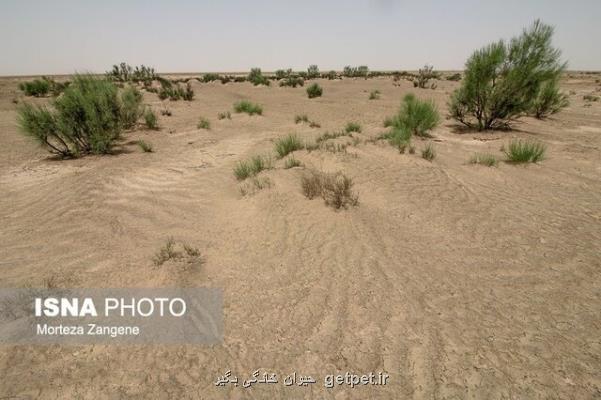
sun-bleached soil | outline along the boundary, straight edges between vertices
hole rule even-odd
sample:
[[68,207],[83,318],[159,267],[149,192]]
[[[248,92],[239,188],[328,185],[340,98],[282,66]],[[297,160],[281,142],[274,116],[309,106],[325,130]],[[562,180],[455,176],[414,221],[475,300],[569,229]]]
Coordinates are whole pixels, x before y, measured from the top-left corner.
[[[458,83],[440,80],[436,89],[414,89],[408,80],[394,84],[392,78],[320,80],[324,97],[308,99],[304,88],[255,87],[247,83],[191,83],[197,95],[193,102],[160,101],[154,93],[144,93],[144,100],[158,112],[167,106],[174,115],[159,117],[161,131],[136,130],[125,134],[114,155],[57,161],[17,131],[15,99],[45,103],[48,99],[24,99],[17,89],[19,78],[0,79],[0,287],[57,285],[67,287],[141,287],[194,286],[223,288],[225,340],[217,346],[0,346],[0,399],[219,399],[308,398],[329,399],[601,399],[601,102],[585,102],[582,95],[600,92],[599,75],[570,73],[562,82],[563,89],[570,92],[570,107],[545,121],[525,117],[512,131],[481,133],[460,129],[447,118],[433,132],[436,158],[430,163],[419,156],[427,141],[415,140],[416,154],[401,154],[384,141],[370,141],[384,131],[383,120],[396,112],[405,93],[433,99],[444,117],[447,99]],[[319,150],[294,152],[304,166],[284,170],[284,160],[259,175],[270,179],[272,186],[243,196],[232,171],[237,162],[257,154],[273,154],[273,140],[293,132],[309,142],[324,132],[339,130],[350,120],[363,126],[357,141],[339,137],[333,143],[350,143],[345,152]],[[336,212],[319,199],[305,199],[299,181],[308,168],[343,172],[354,180],[359,205]],[[260,386],[249,389],[216,387],[213,382],[229,368],[240,376],[261,368],[284,375],[295,370],[320,379],[312,388]],[[503,163],[491,168],[467,163],[475,152],[489,152],[502,158],[500,146],[513,138],[537,139],[548,145],[546,160],[526,166]],[[204,262],[189,269],[174,261],[157,268],[151,259],[169,236],[199,248]],[[347,371],[358,373],[385,371],[391,375],[387,386],[324,389],[323,375]],[[263,117],[233,113],[232,104],[244,98],[264,105]],[[305,113],[322,128],[294,123],[295,115]],[[135,143],[138,138],[153,143],[154,153],[143,153]],[[195,128],[201,115],[211,120],[210,131]],[[217,113],[231,110],[233,119],[217,120]],[[382,92],[379,100],[368,100],[370,90]]]

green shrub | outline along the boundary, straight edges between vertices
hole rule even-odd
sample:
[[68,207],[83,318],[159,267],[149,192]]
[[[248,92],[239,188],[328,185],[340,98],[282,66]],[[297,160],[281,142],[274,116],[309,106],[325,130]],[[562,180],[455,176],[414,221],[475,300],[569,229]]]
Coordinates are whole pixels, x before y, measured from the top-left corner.
[[147,107],[144,112],[144,121],[147,128],[153,130],[158,130],[158,119],[155,112],[149,107]]
[[284,79],[291,76],[292,74],[292,69],[282,70],[284,69],[279,69],[275,71],[275,78],[279,80]]
[[361,66],[357,67],[345,66],[343,72],[343,76],[348,77],[362,77],[366,78],[369,74],[369,70],[367,66]]
[[299,138],[295,135],[291,134],[283,138],[276,140],[275,145],[275,150],[279,158],[283,158],[290,153],[304,148],[303,144]]
[[146,82],[151,81],[157,78],[157,75],[155,73],[154,68],[147,67],[143,65],[139,66],[133,67],[123,62],[118,65],[113,65],[112,70],[106,73],[108,79],[120,82],[137,82],[141,81]]
[[256,86],[259,85],[264,85],[268,86],[270,85],[270,81],[263,75],[260,68],[252,68],[247,78],[247,80]]
[[257,115],[262,115],[263,109],[259,104],[253,103],[249,101],[244,100],[238,102],[234,104],[234,111],[238,113],[246,113],[250,115],[259,114]]
[[421,154],[423,158],[429,161],[432,161],[435,157],[436,155],[433,144],[430,142],[428,142],[423,150]]
[[348,122],[345,127],[345,132],[348,133],[356,132],[359,133],[362,131],[361,125],[355,122]]
[[221,80],[222,78],[219,74],[215,73],[206,73],[208,74],[204,74],[202,78],[202,82],[207,83],[218,80]]
[[282,87],[286,86],[295,88],[298,86],[304,86],[304,82],[303,78],[296,76],[289,76],[287,77],[281,81],[279,85]]
[[433,102],[429,101],[422,101],[418,99],[412,94],[407,94],[403,100],[399,113],[390,120],[384,121],[391,126],[395,136],[407,136],[407,134],[423,137],[430,137],[429,131],[436,127],[440,120],[439,114]]
[[136,88],[132,86],[128,86],[121,92],[121,123],[125,129],[129,129],[135,126],[138,120],[144,111],[142,103],[142,93]]
[[476,153],[470,158],[469,163],[472,164],[479,164],[489,166],[489,167],[496,166],[498,162],[497,158],[493,155],[489,154],[484,154]]
[[310,65],[307,70],[307,78],[310,79],[315,79],[320,77],[320,74],[319,69],[317,65]]
[[309,98],[313,98],[322,96],[323,91],[321,87],[316,83],[311,84],[306,90]]
[[253,156],[250,160],[246,161],[242,161],[238,162],[234,169],[234,173],[235,177],[239,180],[243,180],[256,175],[262,171],[268,169],[272,168],[271,159],[259,156]]
[[198,129],[204,129],[209,130],[210,128],[210,122],[207,118],[201,117],[200,116],[197,126]]
[[324,73],[323,77],[329,79],[329,80],[333,80],[338,78],[336,71],[332,70],[325,74]]
[[380,91],[378,90],[373,90],[375,91],[371,91],[369,96],[369,100],[375,100],[380,98]]
[[45,79],[34,79],[36,80],[23,82],[19,84],[19,89],[23,91],[25,95],[29,96],[40,97],[47,96],[51,89],[51,85],[49,81]]
[[449,81],[460,81],[462,78],[462,74],[460,73],[455,73],[445,78]]
[[292,156],[288,158],[287,158],[284,165],[285,169],[289,169],[294,167],[298,167],[302,165],[301,162],[296,159]]
[[426,64],[423,69],[419,69],[417,77],[413,80],[414,87],[422,88],[426,88],[427,84],[431,79],[435,79],[439,77],[439,74],[433,70],[433,66]]
[[137,143],[140,148],[145,152],[153,152],[153,148],[152,144],[148,143],[143,140],[139,140]]
[[504,146],[502,149],[506,156],[508,161],[516,163],[524,163],[531,162],[535,163],[539,161],[543,160],[546,150],[546,146],[540,142],[532,141],[512,140],[506,148]]
[[87,153],[104,154],[109,152],[121,133],[122,125],[122,106],[118,96],[117,86],[107,80],[88,75],[76,75],[71,85],[65,90],[64,94],[56,99],[53,103],[53,109],[28,104],[24,104],[19,108],[18,115],[19,124],[24,133],[34,138],[52,153],[64,157],[69,157]]
[[550,80],[542,84],[533,102],[531,109],[531,113],[537,118],[542,119],[550,115],[558,112],[563,108],[569,105],[568,95],[559,91],[559,82],[555,78],[554,80]]
[[530,29],[526,30],[518,37],[513,39],[508,43],[501,41],[489,45],[473,53],[467,62],[461,86],[452,96],[449,107],[451,117],[468,127],[480,130],[510,127],[510,122],[531,111],[542,86],[551,81],[556,81],[567,66],[560,61],[561,52],[551,46],[553,28],[537,20]]

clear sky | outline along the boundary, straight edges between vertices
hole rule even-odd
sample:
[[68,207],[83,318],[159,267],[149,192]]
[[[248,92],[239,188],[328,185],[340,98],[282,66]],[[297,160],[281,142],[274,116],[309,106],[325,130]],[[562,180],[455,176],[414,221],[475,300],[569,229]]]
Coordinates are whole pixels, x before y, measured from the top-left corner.
[[173,0],[169,1],[115,0],[92,1],[78,0],[29,1],[25,0],[3,0],[0,6],[0,75],[67,74],[76,71],[103,72],[122,60],[133,65],[143,64],[154,67],[160,72],[245,71],[256,65],[267,71],[282,68],[304,69],[310,64],[317,64],[321,70],[341,69],[346,65],[368,65],[370,69],[411,70],[430,62],[437,69],[461,69],[472,51],[492,41],[515,35],[537,18],[556,27],[555,45],[561,49],[570,69],[601,70],[601,0],[449,0],[445,1],[365,0],[231,0],[211,1]]

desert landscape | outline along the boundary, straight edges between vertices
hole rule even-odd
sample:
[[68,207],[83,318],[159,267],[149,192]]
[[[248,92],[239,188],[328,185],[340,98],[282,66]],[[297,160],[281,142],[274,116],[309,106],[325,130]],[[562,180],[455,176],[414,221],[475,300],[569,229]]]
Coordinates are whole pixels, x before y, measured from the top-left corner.
[[[109,153],[60,157],[49,153],[20,131],[17,112],[23,103],[49,105],[54,96],[26,96],[21,85],[35,77],[0,78],[0,285],[4,287],[222,287],[224,296],[224,341],[216,346],[8,345],[0,346],[0,399],[261,399],[265,398],[366,399],[601,399],[601,252],[601,73],[564,71],[559,84],[570,104],[544,119],[524,115],[507,129],[470,130],[450,116],[449,98],[461,84],[461,71],[439,72],[422,88],[413,83],[419,72],[349,76],[338,70],[334,76],[305,77],[304,86],[280,86],[274,72],[262,72],[272,84],[202,78],[208,74],[161,74],[161,78],[194,93],[189,101],[162,95],[160,81],[137,85],[146,112],[155,113],[155,122],[142,118],[121,134]],[[348,371],[359,373],[384,371],[391,376],[386,385],[349,388],[259,386],[246,389],[216,386],[214,381],[228,369],[242,375],[258,369],[283,374],[298,370],[316,377]],[[429,132],[401,145],[386,135],[403,100],[409,94],[433,106],[441,118]],[[544,157],[525,163],[510,162],[508,148],[515,139],[544,145]],[[321,95],[307,95],[311,84],[318,84]],[[74,76],[54,76],[52,82],[72,81]],[[247,77],[248,72],[217,75]]]

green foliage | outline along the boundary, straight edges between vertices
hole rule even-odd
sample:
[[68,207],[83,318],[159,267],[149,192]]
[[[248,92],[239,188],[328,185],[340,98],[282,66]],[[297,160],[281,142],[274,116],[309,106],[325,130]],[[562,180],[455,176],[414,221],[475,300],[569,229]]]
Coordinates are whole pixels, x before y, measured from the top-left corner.
[[[432,79],[436,79],[439,77],[439,73],[438,73],[433,70],[433,66],[426,64],[423,69],[419,69],[417,77],[413,80],[414,87],[422,88],[426,88],[428,82]],[[435,86],[431,87],[435,89]]]
[[551,46],[553,28],[537,20],[530,29],[526,30],[518,37],[514,38],[508,43],[501,41],[489,45],[473,53],[467,62],[461,87],[452,95],[449,107],[451,117],[465,125],[479,130],[509,127],[510,122],[531,111],[543,86],[549,82],[558,80],[567,64],[560,62],[561,52]]
[[44,76],[40,79],[35,79],[31,81],[27,81],[19,83],[19,89],[23,91],[26,96],[43,97],[52,94],[53,96],[57,96],[64,91],[64,90],[69,84],[69,82],[63,83],[57,82],[50,78]]
[[244,100],[238,102],[234,104],[234,111],[238,113],[246,113],[250,115],[259,114],[257,115],[262,115],[263,109],[259,104],[253,103],[249,101]]
[[250,160],[238,162],[234,169],[234,173],[235,177],[239,180],[243,180],[256,175],[262,171],[268,169],[272,168],[272,164],[271,159],[259,156],[253,156]]
[[291,134],[283,138],[276,140],[275,145],[275,150],[279,158],[283,158],[290,153],[304,148],[304,146],[300,139],[294,134]]
[[149,107],[147,107],[144,112],[144,121],[147,128],[148,129],[154,130],[158,130],[158,119],[155,112]]
[[204,74],[202,78],[202,82],[207,83],[218,80],[221,80],[222,78],[219,74],[215,73],[206,73],[208,74]]
[[356,132],[359,133],[362,131],[361,125],[359,123],[353,122],[348,122],[345,127],[345,132],[348,133]]
[[174,85],[174,84],[169,81],[165,79],[160,79],[161,87],[158,93],[159,98],[163,100],[168,98],[173,101],[177,101],[181,99],[188,101],[192,101],[194,97],[194,92],[189,82],[187,82],[185,89],[178,83]]
[[123,62],[118,65],[113,65],[112,70],[106,73],[108,79],[120,82],[137,82],[141,81],[145,82],[149,82],[156,79],[157,75],[155,73],[154,68],[150,68],[143,65],[134,68],[126,63]]
[[65,90],[64,94],[53,102],[53,110],[42,107],[25,104],[19,108],[18,115],[19,124],[24,133],[34,138],[52,153],[64,157],[69,157],[87,153],[104,154],[110,152],[122,129],[122,107],[116,86],[107,80],[98,78],[91,75],[76,75],[71,85]]
[[438,112],[433,102],[429,101],[422,101],[418,99],[412,94],[407,94],[403,100],[399,113],[391,119],[384,122],[392,127],[391,134],[388,138],[393,140],[393,144],[398,144],[400,139],[408,138],[412,135],[423,137],[430,137],[429,131],[437,126],[440,120]]
[[369,74],[369,70],[367,66],[361,66],[357,67],[345,66],[343,70],[343,76],[348,77],[362,77],[366,78]]
[[153,152],[153,147],[151,143],[148,143],[143,140],[139,140],[137,143],[140,148],[145,152]]
[[429,161],[432,161],[435,157],[436,155],[433,144],[430,142],[428,142],[423,150],[421,154],[423,158]]
[[269,86],[270,82],[267,77],[265,77],[262,73],[260,68],[252,68],[247,78],[247,80],[256,86],[259,85],[264,85]]
[[204,129],[209,130],[210,128],[210,122],[207,118],[203,117],[200,117],[197,126],[198,129]]
[[460,81],[462,78],[462,74],[460,73],[455,73],[445,78],[449,81]]
[[287,78],[293,75],[293,73],[292,69],[282,70],[284,69],[279,69],[275,71],[275,78],[279,80]]
[[313,98],[322,96],[323,90],[317,83],[313,83],[313,84],[309,86],[306,90],[309,98]]
[[121,92],[121,121],[123,128],[128,129],[133,128],[144,111],[142,103],[142,93],[136,88],[132,86],[128,86]]
[[317,65],[310,65],[307,70],[307,78],[310,79],[315,79],[320,77],[320,74],[319,69]]
[[490,167],[495,166],[499,163],[498,162],[497,158],[493,155],[489,154],[484,154],[476,153],[470,158],[469,163],[472,164],[478,164],[488,166]]
[[504,146],[502,149],[506,156],[508,161],[516,163],[525,163],[530,162],[534,163],[543,160],[546,150],[546,146],[540,142],[532,141],[512,140],[506,148]]
[[327,73],[322,75],[323,78],[326,78],[330,80],[333,80],[338,78],[336,71],[332,70]]
[[304,79],[298,76],[293,76],[291,75],[282,80],[279,85],[282,87],[286,86],[295,88],[298,86],[304,86]]
[[298,167],[302,165],[300,161],[291,156],[292,157],[287,158],[285,162],[284,168],[287,169],[293,168],[294,167]]
[[537,94],[532,103],[531,113],[537,118],[542,119],[550,115],[558,112],[563,108],[569,105],[568,95],[559,91],[559,83],[557,79],[551,79],[541,85]]

